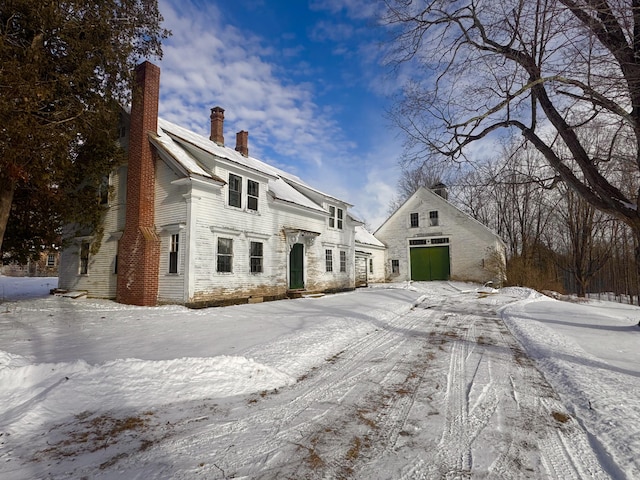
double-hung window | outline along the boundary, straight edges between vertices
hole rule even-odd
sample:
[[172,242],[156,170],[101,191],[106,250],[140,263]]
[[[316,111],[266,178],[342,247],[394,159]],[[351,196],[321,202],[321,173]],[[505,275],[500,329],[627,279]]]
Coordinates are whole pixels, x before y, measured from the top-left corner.
[[392,261],[391,259],[392,273],[393,275],[397,275],[400,273],[399,264],[399,260],[393,259]]
[[325,252],[325,256],[326,272],[332,272],[333,270],[333,263],[332,250],[330,249],[326,249]]
[[340,272],[346,272],[346,252],[344,251],[340,251]]
[[343,223],[344,213],[343,209],[333,206],[329,206],[329,228],[336,228],[342,230],[343,228]]
[[172,234],[170,238],[169,263],[169,274],[178,274],[178,263],[179,241],[179,234]]
[[47,256],[47,267],[54,267],[55,265],[55,254],[51,253],[50,252]]
[[432,226],[437,226],[439,225],[438,216],[438,211],[430,211],[429,214],[429,225]]
[[228,185],[229,189],[229,197],[228,201],[230,206],[241,208],[242,186],[242,177],[229,173],[229,181]]
[[255,242],[251,241],[250,244],[250,269],[251,273],[263,273],[263,243],[259,242]]
[[413,228],[419,227],[419,214],[417,213],[411,213],[410,216],[410,227]]
[[218,238],[217,265],[217,272],[221,272],[228,273],[232,272],[233,244],[233,240],[228,238]]
[[247,209],[255,211],[259,210],[258,209],[259,185],[259,183],[251,180],[247,180]]

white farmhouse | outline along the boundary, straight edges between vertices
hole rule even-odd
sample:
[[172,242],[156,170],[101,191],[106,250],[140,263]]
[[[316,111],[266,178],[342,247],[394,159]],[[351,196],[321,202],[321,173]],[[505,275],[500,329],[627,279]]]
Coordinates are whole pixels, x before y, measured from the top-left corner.
[[500,237],[479,222],[449,203],[446,198],[446,186],[439,184],[432,190],[421,187],[408,199],[376,230],[375,235],[386,247],[386,278],[393,281],[404,280],[424,281],[453,279],[465,281],[485,282],[490,281],[500,285],[504,280],[505,245]]
[[137,68],[133,102],[130,115],[124,115],[121,127],[122,140],[128,151],[128,163],[110,176],[110,195],[104,199],[106,211],[103,233],[99,236],[79,237],[63,252],[59,272],[59,289],[86,291],[90,296],[113,298],[122,303],[141,305],[172,303],[201,306],[281,298],[301,292],[322,292],[355,289],[355,228],[361,224],[348,213],[351,204],[319,191],[296,177],[249,156],[247,131],[237,132],[235,148],[226,147],[223,134],[224,110],[218,107],[211,109],[211,137],[206,138],[158,118],[160,68],[146,61]]

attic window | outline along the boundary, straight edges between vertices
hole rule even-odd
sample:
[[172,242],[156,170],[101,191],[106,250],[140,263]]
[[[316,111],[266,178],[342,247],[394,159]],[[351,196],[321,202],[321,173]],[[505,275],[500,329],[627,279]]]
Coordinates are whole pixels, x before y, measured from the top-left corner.
[[344,213],[343,209],[333,206],[329,206],[329,228],[336,228],[342,230],[343,228],[343,223]]
[[242,177],[229,173],[229,205],[236,207],[241,208],[242,181]]
[[418,213],[411,213],[410,216],[410,227],[413,228],[419,227],[419,217]]
[[438,211],[430,211],[429,214],[429,225],[432,226],[437,226],[439,225],[438,216]]

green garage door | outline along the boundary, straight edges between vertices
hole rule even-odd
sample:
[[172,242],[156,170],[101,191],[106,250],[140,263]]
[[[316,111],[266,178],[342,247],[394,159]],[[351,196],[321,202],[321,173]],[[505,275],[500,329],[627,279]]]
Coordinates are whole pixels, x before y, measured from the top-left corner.
[[410,248],[411,264],[411,279],[417,281],[445,280],[449,279],[450,272],[449,253],[449,246],[439,246],[435,247]]

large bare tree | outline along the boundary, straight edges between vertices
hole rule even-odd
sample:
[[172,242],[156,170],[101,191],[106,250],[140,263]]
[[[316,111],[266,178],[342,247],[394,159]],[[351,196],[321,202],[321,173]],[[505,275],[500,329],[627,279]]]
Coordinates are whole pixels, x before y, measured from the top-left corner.
[[[416,66],[415,73],[405,86],[403,99],[394,113],[398,123],[407,134],[408,146],[416,160],[445,157],[452,161],[491,156],[491,143],[504,132],[516,130],[542,154],[559,179],[592,206],[621,220],[631,228],[636,239],[640,239],[638,180],[640,173],[640,0],[386,0],[386,23],[394,33],[392,60]],[[585,143],[581,131],[595,125],[608,131],[609,143]],[[636,249],[636,262],[640,269],[640,249]]]

